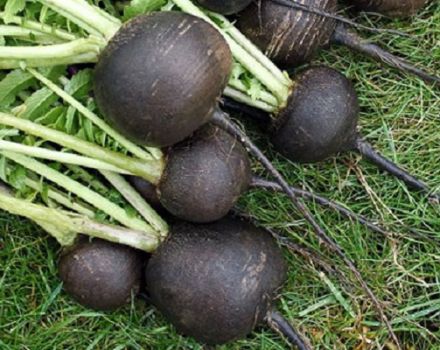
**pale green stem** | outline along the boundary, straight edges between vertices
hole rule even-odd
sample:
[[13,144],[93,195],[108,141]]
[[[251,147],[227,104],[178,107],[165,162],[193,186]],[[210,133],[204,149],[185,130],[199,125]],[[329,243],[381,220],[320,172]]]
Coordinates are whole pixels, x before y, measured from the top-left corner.
[[87,187],[65,175],[46,165],[29,157],[16,153],[5,151],[0,152],[0,153],[9,159],[42,176],[61,187],[74,194],[86,202],[92,205],[96,208],[102,211],[120,223],[130,228],[147,232],[151,234],[158,234],[145,222],[135,217],[129,216],[126,211],[98,193],[91,190]]
[[[142,148],[144,149],[149,153],[150,153],[154,160],[163,160],[164,156],[164,155],[161,149],[153,147],[148,147],[146,146]],[[134,155],[138,157],[142,159],[146,159],[144,158],[139,157],[139,155],[135,154],[132,152]]]
[[0,150],[10,151],[37,158],[40,158],[55,161],[62,163],[72,164],[94,169],[111,171],[123,174],[131,174],[123,169],[114,166],[105,162],[91,158],[74,154],[72,153],[56,151],[40,147],[23,145],[24,144],[8,141],[0,140]]
[[122,244],[151,253],[151,252],[155,251],[161,242],[160,238],[157,235],[142,231],[136,230],[127,230],[127,228],[110,225],[105,225],[89,219],[85,217],[86,218],[74,218],[74,227],[79,227],[81,231],[90,236],[96,237],[120,244]]
[[41,60],[46,59],[52,60],[53,65],[57,65],[57,59],[65,59],[69,57],[74,56],[93,53],[97,55],[99,54],[100,50],[103,46],[104,42],[96,37],[90,37],[75,40],[67,43],[49,45],[37,46],[0,46],[0,59],[13,59],[25,61],[29,58],[34,60],[39,59]]
[[[277,108],[278,104],[278,102],[276,98],[271,94],[263,90],[262,90],[258,92],[258,96],[255,99],[265,103],[271,105],[275,108]],[[247,88],[242,81],[238,80],[233,80],[235,81],[229,81],[228,85],[232,88],[241,92],[246,93],[247,93],[248,89]]]
[[39,217],[41,211],[30,206],[28,201],[21,200],[14,198],[13,194],[8,187],[7,188],[2,182],[0,185],[0,208],[12,214],[23,216],[35,221],[39,225],[62,245],[69,245],[73,244],[77,236],[76,232],[67,232],[60,228],[55,226],[52,222],[50,223]]
[[169,229],[167,224],[157,213],[145,200],[123,177],[118,174],[112,172],[106,171],[101,171],[101,173],[113,186],[139,213],[162,237],[166,237],[168,233]]
[[[8,16],[8,23],[13,23],[19,25],[20,27],[38,31],[49,35],[58,37],[61,40],[68,41],[72,41],[78,38],[75,35],[60,29],[55,28],[49,25],[34,21],[23,18],[25,17],[15,16]],[[4,12],[0,12],[0,18],[4,20],[6,16]]]
[[73,176],[75,179],[80,180],[84,183],[89,184],[89,188],[93,189],[99,192],[104,193],[109,192],[109,188],[107,184],[105,184],[97,178],[95,174],[91,174],[90,172],[86,171],[86,169],[78,166],[69,164],[65,164],[65,166],[70,172],[67,176]]
[[[54,201],[67,208],[75,211],[79,213],[88,217],[93,218],[96,214],[90,209],[85,207],[85,206],[78,203],[59,191],[58,191],[49,187],[47,190],[47,196]],[[34,180],[28,177],[24,181],[26,186],[27,186],[38,192],[42,193],[44,190],[42,183]]]
[[[290,93],[289,88],[283,84],[275,77],[264,67],[244,50],[242,47],[229,37],[226,34],[227,41],[236,60],[239,62],[263,84],[267,89],[273,93],[278,100],[279,107],[281,108],[287,105],[287,101]],[[184,0],[175,0],[178,1],[186,1]]]
[[[92,112],[73,97],[47,78],[34,69],[27,69],[31,74],[50,89],[67,103],[76,109],[85,117],[125,148],[134,155],[139,158],[144,159],[149,161],[153,158],[151,154],[147,152],[132,142],[127,139],[116,131],[102,119],[99,116]],[[160,155],[160,159],[162,159],[162,153],[156,148],[155,157]]]
[[254,107],[267,112],[272,113],[277,112],[278,108],[261,101],[257,100],[254,100],[246,94],[232,88],[228,86],[224,89],[223,95],[231,98],[239,102],[246,104],[246,105]]
[[235,59],[240,63],[277,97],[279,103],[279,107],[282,107],[286,105],[289,94],[289,87],[285,85],[284,80],[280,80],[254,57],[235,41],[221,28],[202,11],[189,0],[173,0],[173,2],[185,12],[201,18],[209,23],[219,30],[229,45]]
[[132,158],[124,155],[104,148],[92,143],[82,140],[77,137],[43,126],[25,119],[21,119],[5,113],[0,113],[0,124],[15,128],[27,133],[58,144],[68,149],[71,149],[79,153],[102,161],[113,165],[119,168],[124,169],[133,174],[141,177],[154,184],[157,184],[162,174],[164,165],[163,161],[154,160],[150,161]]
[[221,21],[223,30],[228,34],[241,46],[251,55],[256,59],[280,81],[284,83],[289,88],[292,84],[291,79],[276,66],[269,58],[244,35],[225,17],[219,14],[218,14],[209,11],[209,15],[214,18]]
[[0,59],[0,70],[7,70],[28,67],[52,67],[55,65],[66,65],[86,63],[92,63],[97,62],[98,58],[98,54],[91,52],[86,53],[74,56],[62,58],[59,58],[55,61],[48,58],[42,59],[37,59],[29,58],[24,60],[10,59]]
[[122,227],[102,224],[83,216],[31,203],[25,200],[15,198],[0,190],[0,209],[4,210],[12,214],[22,216],[34,221],[55,237],[61,245],[66,246],[73,244],[76,238],[78,233],[100,238],[110,241],[130,246],[134,248],[150,252],[154,251],[158,246],[160,242],[157,236],[149,233],[138,230],[132,230]]
[[91,26],[81,20],[73,14],[63,10],[52,7],[51,9],[57,12],[57,13],[71,22],[77,25],[89,34],[92,35],[105,39],[103,35],[97,30]]
[[79,1],[71,0],[37,0],[41,3],[49,7],[58,12],[62,15],[68,17],[73,22],[82,27],[86,30],[90,30],[92,28],[100,33],[108,40],[119,30],[121,23],[116,19],[109,20],[109,15],[104,15],[92,5],[83,0]]
[[14,25],[0,25],[0,36],[7,37],[9,36],[14,37],[22,38],[23,39],[44,41],[44,44],[48,42],[51,44],[62,42],[58,37],[32,29],[29,29]]

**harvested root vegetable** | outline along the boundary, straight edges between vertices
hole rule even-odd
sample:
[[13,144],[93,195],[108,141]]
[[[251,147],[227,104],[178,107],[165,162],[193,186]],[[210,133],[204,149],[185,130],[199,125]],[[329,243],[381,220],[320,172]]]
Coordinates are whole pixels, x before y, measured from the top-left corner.
[[[340,152],[355,150],[382,169],[401,180],[410,188],[427,194],[434,199],[439,199],[439,194],[434,193],[426,184],[377,152],[369,143],[360,136],[357,129],[359,114],[359,107],[357,95],[353,85],[345,76],[333,69],[323,66],[307,68],[296,77],[295,89],[290,97],[287,107],[273,120],[268,117],[271,122],[271,141],[280,153],[294,162],[311,163],[321,161]],[[252,109],[246,108],[242,111],[251,115],[256,112]],[[239,110],[240,106],[235,104],[234,109]],[[257,113],[257,118],[261,120],[261,113]]]
[[59,264],[59,273],[63,282],[63,286],[67,293],[82,305],[96,310],[114,310],[128,303],[132,297],[136,295],[140,288],[144,261],[142,253],[135,249],[122,245],[98,239],[90,241],[83,236],[80,241],[73,246],[65,249],[61,256]]
[[98,106],[104,115],[114,126],[117,130],[138,143],[158,147],[168,146],[184,139],[211,117],[218,99],[226,85],[231,70],[232,58],[228,45],[217,30],[201,19],[180,12],[157,12],[135,18],[123,25],[111,40],[102,53],[95,70],[94,89]]
[[[173,226],[171,236],[152,256],[147,266],[146,281],[152,302],[167,319],[182,333],[210,345],[221,344],[245,337],[258,325],[266,321],[281,321],[271,317],[273,303],[286,277],[286,266],[280,250],[269,233],[236,219],[227,218],[209,225],[193,225],[185,223],[179,223]],[[302,349],[309,348],[298,336],[298,346]]]

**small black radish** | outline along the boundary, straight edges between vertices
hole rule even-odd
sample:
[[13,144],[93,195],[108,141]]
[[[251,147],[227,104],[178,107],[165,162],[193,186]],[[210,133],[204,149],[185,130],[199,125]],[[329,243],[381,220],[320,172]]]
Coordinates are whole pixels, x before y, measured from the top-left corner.
[[348,0],[347,3],[353,6],[359,10],[380,13],[390,17],[409,17],[413,15],[427,4],[427,0]]
[[208,124],[197,131],[194,136],[172,148],[168,155],[166,167],[157,191],[162,205],[172,214],[182,219],[194,222],[210,222],[220,219],[228,213],[242,194],[248,189],[251,178],[251,171],[249,157],[242,145],[226,132],[212,125]]
[[[209,123],[200,129],[190,138],[174,146],[168,153],[167,162],[162,179],[157,187],[138,177],[129,177],[129,180],[139,193],[150,203],[160,210],[159,205],[177,218],[192,222],[201,223],[211,222],[222,218],[234,207],[240,196],[251,188],[260,188],[278,191],[281,189],[277,183],[252,176],[248,154],[242,145],[233,137],[223,130]],[[370,222],[367,218],[359,216],[336,203],[307,191],[292,187],[291,188],[295,195],[317,203],[322,206],[330,208],[353,221],[360,223],[379,233],[385,234],[385,230]]]
[[[432,75],[416,67],[405,60],[381,48],[377,45],[366,41],[353,31],[349,30],[346,25],[334,19],[331,15],[337,12],[337,0],[308,0],[301,2],[290,0],[263,0],[249,6],[239,14],[237,25],[244,34],[248,37],[275,62],[283,67],[295,67],[311,60],[317,51],[332,44],[340,44],[367,55],[380,62],[385,63],[402,71],[413,74],[428,82],[440,83],[440,77]],[[316,10],[331,14],[326,16],[312,12]]]
[[214,111],[217,101],[226,85],[232,68],[232,57],[228,45],[220,33],[208,23],[201,19],[181,12],[154,12],[147,15],[139,16],[124,24],[110,41],[101,54],[95,70],[94,89],[97,105],[106,118],[113,124],[116,129],[130,139],[140,144],[158,147],[168,146],[184,139],[209,119]]
[[[186,223],[178,223],[173,226],[169,237],[150,258],[146,270],[146,283],[153,305],[182,333],[208,345],[224,344],[245,337],[258,325],[265,321],[280,324],[285,320],[272,312],[273,301],[277,296],[286,278],[287,267],[276,241],[269,233],[244,221],[228,217],[212,224],[198,225]],[[309,348],[300,337],[296,336],[300,350]],[[295,333],[291,327],[288,331]]]
[[[296,76],[295,87],[292,93],[287,107],[272,122],[271,140],[278,151],[292,161],[307,163],[321,161],[337,153],[352,150],[357,151],[384,170],[402,180],[408,187],[428,194],[434,199],[440,199],[440,195],[433,193],[427,185],[375,151],[369,143],[362,139],[357,130],[359,111],[359,107],[357,95],[353,85],[345,76],[333,69],[324,66],[320,67],[311,67]],[[257,115],[261,120],[261,112]],[[245,112],[253,111],[246,108]]]
[[228,15],[234,14],[242,10],[248,6],[253,0],[195,0],[199,5],[211,11],[223,14]]
[[62,280],[65,291],[82,305],[92,309],[108,311],[116,309],[128,303],[132,296],[136,295],[141,285],[143,265],[144,265],[143,253],[133,248],[99,239],[90,240],[82,236],[76,244],[64,250],[59,261],[59,274]]
[[359,109],[357,95],[351,82],[344,75],[333,69],[326,67],[312,67],[297,75],[295,80],[296,84],[292,94],[287,108],[279,114],[273,124],[272,142],[281,153],[292,160],[302,162],[317,162],[346,149],[350,149],[357,137],[356,129],[358,121]]

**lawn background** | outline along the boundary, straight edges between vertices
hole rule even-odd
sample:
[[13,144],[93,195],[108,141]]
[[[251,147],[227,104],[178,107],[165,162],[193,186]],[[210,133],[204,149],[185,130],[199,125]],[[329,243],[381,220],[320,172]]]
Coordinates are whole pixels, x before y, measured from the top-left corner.
[[[246,126],[289,181],[346,204],[354,211],[379,220],[394,233],[393,239],[384,238],[321,208],[310,205],[320,222],[356,263],[368,283],[382,301],[399,337],[408,349],[440,349],[440,211],[429,204],[422,195],[411,193],[397,180],[384,174],[355,154],[345,154],[316,165],[297,166],[276,155],[257,129],[247,121]],[[115,313],[100,313],[83,308],[70,299],[62,290],[56,267],[60,247],[40,229],[27,221],[2,213],[0,217],[0,349],[201,349],[196,342],[178,335],[153,308],[136,299],[131,305]],[[285,250],[290,268],[288,281],[277,304],[283,314],[311,340],[317,349],[374,349],[386,345],[389,339],[385,327],[376,327],[378,318],[370,302],[343,264],[322,247],[309,228],[297,214],[284,196],[254,190],[242,198],[240,207],[255,216],[261,223],[320,253],[331,266],[345,273],[345,278],[327,271],[315,261]],[[343,48],[335,48],[315,58],[314,64],[328,64],[342,71],[356,84],[362,111],[360,124],[363,135],[387,155],[440,190],[440,89],[425,84],[419,80],[380,66],[368,59]],[[367,36],[440,74],[440,3],[434,2],[411,20],[392,20],[376,17],[360,17],[361,23],[406,31],[412,38],[363,32]],[[287,349],[282,338],[261,327],[246,339],[219,349]],[[430,238],[423,240],[400,227],[401,223],[418,229]],[[262,170],[254,163],[255,171]]]

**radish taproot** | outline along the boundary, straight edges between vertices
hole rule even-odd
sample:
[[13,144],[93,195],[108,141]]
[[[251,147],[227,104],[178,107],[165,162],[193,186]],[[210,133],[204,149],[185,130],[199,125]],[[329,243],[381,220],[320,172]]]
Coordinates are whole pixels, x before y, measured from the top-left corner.
[[275,62],[281,66],[292,68],[309,61],[321,49],[333,44],[343,45],[371,57],[376,60],[398,69],[415,75],[428,82],[440,83],[440,77],[428,73],[405,60],[381,48],[377,45],[366,41],[353,31],[349,30],[344,23],[340,23],[330,16],[319,15],[311,12],[318,10],[331,14],[335,14],[337,10],[337,0],[308,0],[304,2],[300,2],[289,0],[263,0],[257,4],[252,4],[239,14],[237,25],[240,30],[248,37]]
[[[359,113],[359,107],[357,95],[353,85],[345,76],[333,69],[323,66],[321,67],[311,67],[298,74],[295,87],[289,101],[288,107],[279,114],[276,119],[272,120],[271,140],[278,151],[292,161],[306,163],[317,162],[343,151],[355,150],[384,170],[402,180],[408,187],[425,193],[434,199],[440,199],[440,195],[435,193],[424,183],[381,155],[367,142],[360,136],[357,129]],[[244,109],[245,113],[252,113],[252,110]],[[262,119],[259,112],[257,118]]]
[[[359,106],[356,92],[352,83],[342,74],[327,67],[314,67],[307,70],[298,77],[291,104],[294,108],[281,114],[274,124],[274,128],[271,138],[274,145],[282,154],[293,161],[306,162],[317,162],[337,153],[349,150],[355,150],[384,170],[400,179],[409,187],[427,194],[433,198],[440,199],[440,195],[433,193],[428,186],[376,152],[369,143],[364,140],[359,134],[357,128],[359,112]],[[327,110],[334,111],[329,115],[319,111],[324,104]]]
[[141,287],[143,266],[145,260],[141,251],[122,245],[98,239],[90,240],[82,236],[82,239],[73,246],[66,248],[62,253],[58,267],[63,286],[67,293],[82,305],[93,309],[109,311],[116,309],[128,303],[132,296],[136,295]]
[[408,17],[413,15],[427,4],[427,0],[348,0],[347,3],[354,6],[358,10],[381,13],[387,16],[394,17]]
[[[226,343],[245,337],[259,324],[270,319],[273,302],[286,278],[287,267],[280,250],[269,233],[237,219],[227,218],[208,225],[194,225],[186,223],[179,223],[173,226],[169,239],[151,256],[146,268],[146,284],[153,304],[180,332],[206,344],[213,345]],[[309,348],[298,336],[298,346],[302,349]]]

